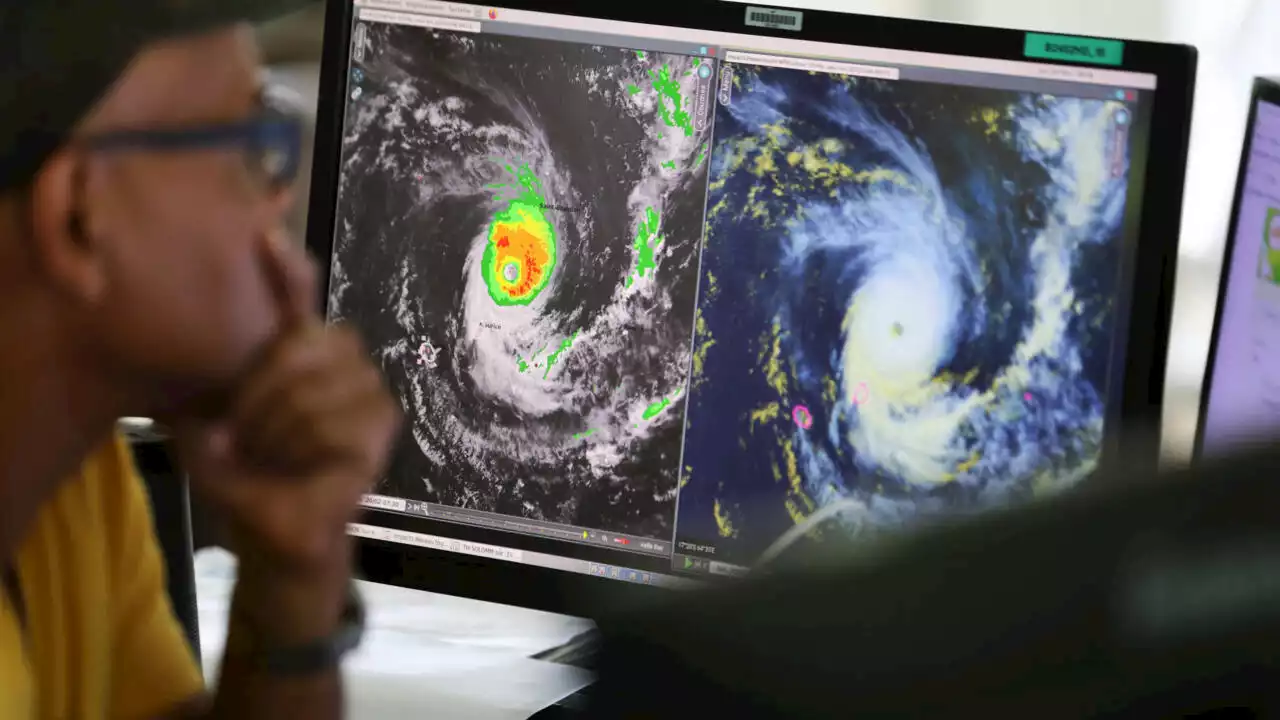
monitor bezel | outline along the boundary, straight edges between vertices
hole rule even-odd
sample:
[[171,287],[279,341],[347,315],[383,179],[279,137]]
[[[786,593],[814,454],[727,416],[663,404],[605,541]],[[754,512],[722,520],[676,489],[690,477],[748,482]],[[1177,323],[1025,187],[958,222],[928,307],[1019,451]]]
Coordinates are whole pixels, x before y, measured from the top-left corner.
[[[1187,149],[1197,51],[1191,46],[1126,40],[1122,65],[1095,68],[1151,73],[1157,77],[1150,133],[1148,158],[1126,336],[1127,341],[1119,415],[1121,429],[1110,431],[1102,462],[1123,449],[1127,466],[1154,468],[1159,460],[1159,435],[1148,431],[1160,422]],[[359,566],[364,578],[376,582],[588,617],[614,601],[631,602],[670,591],[552,569],[360,538]],[[744,22],[746,4],[693,0],[681,4],[680,27],[1008,60],[1024,60],[1024,31],[821,11],[805,10],[802,32],[749,27]],[[327,0],[308,223],[307,245],[325,269],[332,253],[348,53],[354,8],[353,0]],[[633,3],[583,4],[569,0],[503,0],[501,7],[670,26],[670,12]],[[328,274],[324,271],[320,296],[328,302]],[[1046,63],[1079,68],[1076,64]]]
[[1223,320],[1228,280],[1230,275],[1244,187],[1244,178],[1252,145],[1253,135],[1259,102],[1265,102],[1280,105],[1280,80],[1259,76],[1253,82],[1233,194],[1216,294],[1214,316],[1199,399],[1196,428],[1192,450],[1192,462],[1197,463],[1204,458],[1204,433],[1219,345],[1221,324]]

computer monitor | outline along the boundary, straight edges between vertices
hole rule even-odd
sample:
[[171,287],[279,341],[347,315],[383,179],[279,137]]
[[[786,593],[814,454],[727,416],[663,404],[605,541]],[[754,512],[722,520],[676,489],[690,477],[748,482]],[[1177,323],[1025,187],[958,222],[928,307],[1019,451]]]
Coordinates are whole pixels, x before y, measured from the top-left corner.
[[1260,77],[1254,83],[1233,207],[1226,241],[1213,329],[1204,378],[1194,457],[1220,454],[1237,446],[1280,435],[1280,319],[1280,83]]
[[[308,243],[328,269],[327,314],[360,327],[407,411],[402,447],[352,531],[362,538],[362,570],[369,579],[586,614],[606,596],[637,596],[741,575],[820,513],[836,516],[810,534],[830,541],[1029,497],[1083,480],[1121,444],[1120,422],[1158,417],[1194,65],[1191,48],[711,2],[684,2],[677,13],[640,4],[511,3],[503,7],[425,0],[331,0],[328,19]],[[1126,455],[1154,465],[1157,448],[1126,447]]]

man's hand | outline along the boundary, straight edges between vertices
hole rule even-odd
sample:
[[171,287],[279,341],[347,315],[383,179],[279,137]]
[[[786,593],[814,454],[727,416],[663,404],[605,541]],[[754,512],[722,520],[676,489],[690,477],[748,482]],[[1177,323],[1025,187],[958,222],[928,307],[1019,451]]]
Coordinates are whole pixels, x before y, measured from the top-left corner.
[[254,637],[265,642],[300,642],[327,635],[338,620],[350,572],[350,544],[345,527],[357,511],[360,499],[382,473],[400,420],[400,412],[354,331],[326,326],[316,310],[314,267],[301,251],[280,240],[264,243],[261,264],[278,297],[281,325],[278,337],[243,381],[223,418],[177,429],[179,453],[197,492],[223,514],[241,567],[235,609],[252,627]]

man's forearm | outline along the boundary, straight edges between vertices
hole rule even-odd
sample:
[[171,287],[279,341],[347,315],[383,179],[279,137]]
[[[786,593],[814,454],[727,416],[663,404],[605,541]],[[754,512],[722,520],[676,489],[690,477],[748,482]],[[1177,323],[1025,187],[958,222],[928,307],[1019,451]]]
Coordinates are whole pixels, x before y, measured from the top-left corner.
[[258,573],[245,574],[243,565],[228,624],[228,636],[219,678],[209,717],[239,720],[275,719],[289,717],[323,720],[343,717],[343,702],[340,671],[337,667],[297,676],[279,675],[263,669],[260,659],[262,648],[292,646],[331,636],[338,626],[345,597],[346,573],[321,583],[285,583],[276,578],[262,579]]

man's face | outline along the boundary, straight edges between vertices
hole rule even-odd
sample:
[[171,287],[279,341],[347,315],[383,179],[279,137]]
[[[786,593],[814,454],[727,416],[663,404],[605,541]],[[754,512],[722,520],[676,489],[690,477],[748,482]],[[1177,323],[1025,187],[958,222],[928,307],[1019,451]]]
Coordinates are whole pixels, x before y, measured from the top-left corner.
[[[228,388],[276,330],[277,314],[273,296],[261,264],[263,238],[281,230],[288,202],[283,191],[271,188],[254,173],[238,146],[162,152],[148,150],[87,154],[84,161],[81,207],[85,235],[101,250],[104,282],[103,298],[94,308],[94,343],[121,369],[174,395],[215,392]],[[249,31],[239,28],[158,46],[139,56],[87,123],[87,132],[106,132],[127,128],[178,128],[235,121],[254,116],[262,103],[257,51]],[[307,261],[299,249],[297,262]]]

